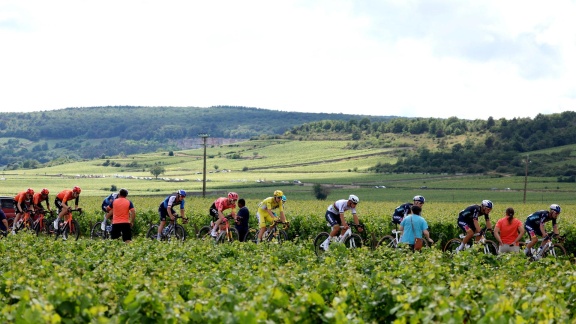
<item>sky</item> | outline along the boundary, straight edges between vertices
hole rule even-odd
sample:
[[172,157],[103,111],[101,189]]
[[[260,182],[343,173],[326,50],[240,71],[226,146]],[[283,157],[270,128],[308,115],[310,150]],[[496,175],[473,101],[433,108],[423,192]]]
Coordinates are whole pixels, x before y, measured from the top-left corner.
[[253,107],[284,111],[337,113],[366,115],[478,119],[527,117],[576,110],[576,0],[537,1],[533,0],[485,0],[481,1],[435,0],[156,0],[0,0],[0,112],[27,112],[79,107],[108,106],[182,106],[205,107],[220,105]]

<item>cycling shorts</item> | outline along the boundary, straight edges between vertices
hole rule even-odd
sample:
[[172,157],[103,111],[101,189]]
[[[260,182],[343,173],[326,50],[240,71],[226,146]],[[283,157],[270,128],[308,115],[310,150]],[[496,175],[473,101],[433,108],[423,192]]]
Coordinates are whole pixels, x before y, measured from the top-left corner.
[[404,217],[401,215],[393,215],[392,218],[392,222],[395,224],[400,224],[402,221]]
[[259,210],[256,214],[259,224],[259,228],[265,228],[266,226],[266,222],[273,223],[274,221],[274,219],[270,216],[268,212],[264,212],[261,216]]
[[62,200],[56,198],[55,201],[55,205],[57,208],[59,214],[62,210],[63,206],[67,206],[67,203],[65,204],[62,203]]
[[[165,208],[161,205],[158,210],[159,212],[160,217],[160,221],[165,221],[170,218],[168,212],[166,208]],[[171,210],[172,215],[176,215],[175,211],[176,210],[172,209]]]
[[17,201],[15,200],[13,200],[14,208],[17,214],[18,213],[23,213],[27,211],[29,207],[30,206],[26,203],[23,203],[22,206],[19,206]]
[[524,227],[526,232],[528,233],[531,238],[537,236],[538,236],[542,237],[542,233],[540,229],[540,226],[538,225],[535,226],[531,224],[525,224]]
[[209,210],[209,214],[212,218],[213,221],[217,221],[219,217],[217,208],[216,207],[214,203],[213,203]]
[[326,221],[331,225],[329,226],[341,225],[341,219],[339,214],[335,214],[329,211],[326,211],[325,217]]
[[467,232],[470,228],[474,234],[476,232],[476,228],[473,221],[458,220],[458,226],[463,232]]

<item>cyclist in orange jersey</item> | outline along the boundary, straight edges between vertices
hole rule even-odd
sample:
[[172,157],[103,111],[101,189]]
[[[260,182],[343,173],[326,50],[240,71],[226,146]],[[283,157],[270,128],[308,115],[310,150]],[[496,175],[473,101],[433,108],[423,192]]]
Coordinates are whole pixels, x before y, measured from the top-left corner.
[[28,209],[34,210],[33,203],[34,190],[31,188],[29,188],[25,191],[21,192],[14,197],[14,206],[16,214],[14,220],[13,224],[12,234],[16,234],[14,229],[17,225],[19,220]]
[[33,202],[34,208],[43,209],[42,202],[45,201],[47,207],[45,208],[49,211],[51,211],[50,205],[49,202],[49,191],[47,188],[43,188],[40,192],[34,194],[33,198]]
[[64,190],[59,193],[58,194],[55,199],[55,204],[58,210],[58,215],[54,223],[54,228],[57,229],[58,227],[59,220],[67,213],[69,208],[67,204],[69,200],[75,199],[75,209],[80,209],[78,208],[79,200],[79,196],[81,192],[81,187],[76,186],[71,190]]

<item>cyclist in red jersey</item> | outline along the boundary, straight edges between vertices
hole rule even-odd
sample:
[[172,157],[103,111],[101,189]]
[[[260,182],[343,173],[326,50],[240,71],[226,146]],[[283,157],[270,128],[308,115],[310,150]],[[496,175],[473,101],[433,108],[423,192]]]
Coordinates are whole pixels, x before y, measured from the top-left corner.
[[14,206],[16,213],[13,224],[12,234],[16,234],[13,227],[16,227],[21,217],[23,217],[24,212],[29,209],[34,210],[33,203],[34,190],[31,188],[29,188],[25,191],[21,192],[14,197]]
[[79,200],[79,196],[81,192],[81,187],[76,186],[71,190],[64,190],[59,193],[58,194],[55,199],[55,204],[58,210],[58,215],[54,223],[54,228],[58,229],[58,224],[60,219],[67,213],[69,208],[67,204],[69,200],[75,199],[75,209],[80,209],[78,208]]
[[216,237],[217,231],[218,228],[225,216],[222,212],[227,209],[231,209],[231,214],[234,219],[236,219],[236,212],[235,214],[236,203],[239,197],[237,193],[233,192],[229,192],[227,197],[221,197],[215,200],[211,206],[209,211],[211,216],[215,219],[217,218],[216,222],[215,222],[211,232],[211,237]]

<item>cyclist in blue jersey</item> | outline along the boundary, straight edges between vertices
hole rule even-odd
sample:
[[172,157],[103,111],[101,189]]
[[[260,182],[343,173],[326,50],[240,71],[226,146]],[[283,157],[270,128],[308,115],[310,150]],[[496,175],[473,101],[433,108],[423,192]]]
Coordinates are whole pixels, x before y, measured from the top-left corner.
[[[483,200],[480,205],[473,205],[469,206],[460,212],[459,214],[457,223],[460,228],[465,232],[466,236],[462,239],[462,243],[457,249],[458,251],[463,250],[467,243],[475,234],[480,232],[480,228],[478,220],[478,216],[484,216],[486,223],[486,228],[490,230],[492,229],[491,220],[490,222],[489,214],[493,207],[493,203],[489,200]],[[477,236],[477,240],[479,240],[481,236]]]
[[175,220],[175,212],[174,207],[178,205],[180,206],[180,214],[183,219],[188,220],[185,216],[185,207],[184,209],[186,193],[184,190],[178,190],[177,192],[165,198],[160,205],[158,210],[160,217],[160,224],[158,228],[157,239],[161,241],[161,235],[162,231],[165,226],[167,217],[169,217],[171,222]]
[[103,221],[101,223],[101,230],[105,231],[106,221],[106,220],[110,218],[111,217],[113,212],[112,209],[112,204],[117,197],[118,197],[118,193],[112,193],[103,200],[101,207],[102,211],[105,213]]
[[538,211],[533,213],[529,215],[525,222],[524,227],[526,231],[529,234],[531,242],[526,245],[525,254],[528,256],[532,256],[531,248],[536,244],[538,240],[538,236],[545,238],[542,243],[539,249],[548,242],[549,238],[544,225],[547,221],[552,221],[552,225],[553,233],[557,235],[559,234],[557,223],[557,218],[561,211],[561,207],[557,204],[552,204],[549,211],[543,210]]
[[408,215],[412,213],[411,210],[412,206],[417,206],[421,208],[422,208],[424,203],[425,203],[425,199],[424,197],[420,195],[416,195],[413,199],[413,203],[406,203],[396,207],[392,216],[392,222],[395,224],[400,224],[404,218]]

